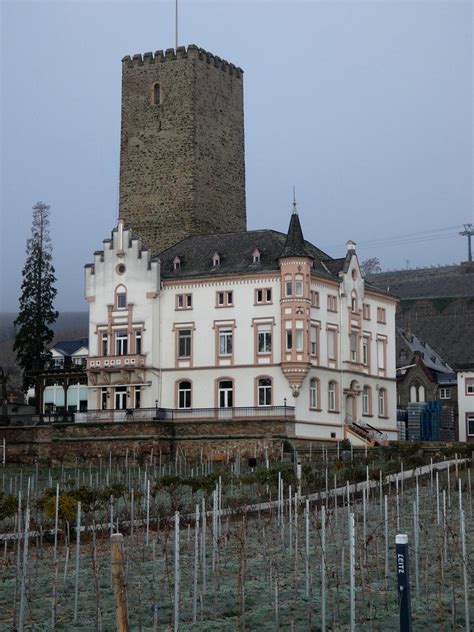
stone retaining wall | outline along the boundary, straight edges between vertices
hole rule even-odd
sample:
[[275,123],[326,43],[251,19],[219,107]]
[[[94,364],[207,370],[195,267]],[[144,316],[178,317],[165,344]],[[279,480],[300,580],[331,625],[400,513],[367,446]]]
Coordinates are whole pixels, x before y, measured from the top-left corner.
[[282,443],[285,439],[294,436],[294,423],[286,421],[251,420],[235,422],[228,421],[160,422],[139,422],[71,424],[64,424],[18,427],[0,427],[0,448],[5,437],[7,453],[7,463],[29,464],[37,461],[48,464],[68,463],[108,456],[110,450],[113,457],[124,457],[127,451],[140,459],[150,454],[152,447],[156,455],[161,451],[164,458],[174,457],[176,450],[191,458],[199,458],[202,452],[205,458],[217,458],[234,454],[239,451],[242,457],[254,456],[256,450],[260,456],[267,448],[269,455],[280,453]]

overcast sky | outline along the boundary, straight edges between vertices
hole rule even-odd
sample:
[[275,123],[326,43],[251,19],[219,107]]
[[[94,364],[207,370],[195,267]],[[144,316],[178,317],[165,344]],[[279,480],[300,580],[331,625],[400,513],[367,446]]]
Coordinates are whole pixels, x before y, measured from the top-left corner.
[[[292,2],[207,2],[180,0],[180,44],[194,43],[244,68],[248,228],[287,229],[294,183],[305,237],[333,256],[343,256],[347,238],[357,241],[360,258],[378,256],[385,269],[449,263],[466,259],[467,240],[457,235],[463,223],[473,221],[473,3],[450,1]],[[83,268],[113,228],[117,216],[119,157],[121,59],[124,55],[164,49],[174,46],[174,0],[147,2],[131,1],[5,2],[1,3],[2,138],[1,191],[1,309],[16,311],[32,206],[38,199],[50,203],[59,310],[87,309],[83,296]]]

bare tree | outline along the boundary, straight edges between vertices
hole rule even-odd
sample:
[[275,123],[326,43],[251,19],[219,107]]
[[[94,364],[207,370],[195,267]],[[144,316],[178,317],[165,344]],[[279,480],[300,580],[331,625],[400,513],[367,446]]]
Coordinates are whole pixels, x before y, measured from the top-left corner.
[[365,260],[361,262],[360,267],[363,276],[366,276],[370,274],[381,272],[382,268],[381,269],[380,261],[377,257],[373,257]]

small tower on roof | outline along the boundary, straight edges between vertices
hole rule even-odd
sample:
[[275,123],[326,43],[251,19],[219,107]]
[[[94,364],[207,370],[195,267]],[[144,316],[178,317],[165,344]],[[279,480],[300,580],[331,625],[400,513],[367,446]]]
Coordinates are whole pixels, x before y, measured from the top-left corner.
[[282,322],[281,359],[281,365],[282,371],[289,383],[294,397],[298,396],[303,382],[311,366],[309,339],[310,319],[310,292],[311,270],[313,257],[308,251],[301,226],[295,200],[294,199],[292,213],[284,247],[279,258],[281,277],[281,318]]
[[293,207],[286,239],[285,245],[280,255],[280,258],[284,257],[301,256],[312,258],[307,249],[297,210],[296,200],[293,200]]

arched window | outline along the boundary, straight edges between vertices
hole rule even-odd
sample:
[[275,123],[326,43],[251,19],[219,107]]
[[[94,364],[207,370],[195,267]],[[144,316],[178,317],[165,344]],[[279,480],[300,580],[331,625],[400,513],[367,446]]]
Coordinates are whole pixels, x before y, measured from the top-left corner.
[[159,83],[155,83],[153,87],[153,102],[156,106],[161,104],[161,88]]
[[127,305],[127,295],[126,288],[122,285],[121,285],[117,287],[115,294],[115,308],[118,309],[125,309]]
[[362,409],[363,415],[370,415],[372,406],[371,401],[372,394],[371,391],[371,387],[366,385],[363,389],[362,394]]
[[331,411],[336,411],[337,409],[337,383],[334,381],[330,381],[328,385],[328,410]]
[[257,386],[258,406],[272,406],[272,382],[271,378],[267,377],[258,378]]
[[310,381],[310,409],[320,409],[320,386],[318,378],[312,378]]
[[252,255],[253,263],[260,263],[261,257],[260,251],[256,248],[253,253]]
[[191,408],[192,394],[192,387],[190,381],[185,380],[178,383],[178,408],[183,409]]
[[421,402],[425,402],[425,389],[424,385],[421,384],[419,387],[418,392],[418,401]]
[[387,392],[385,388],[380,388],[378,394],[378,415],[381,417],[385,417],[387,414]]

